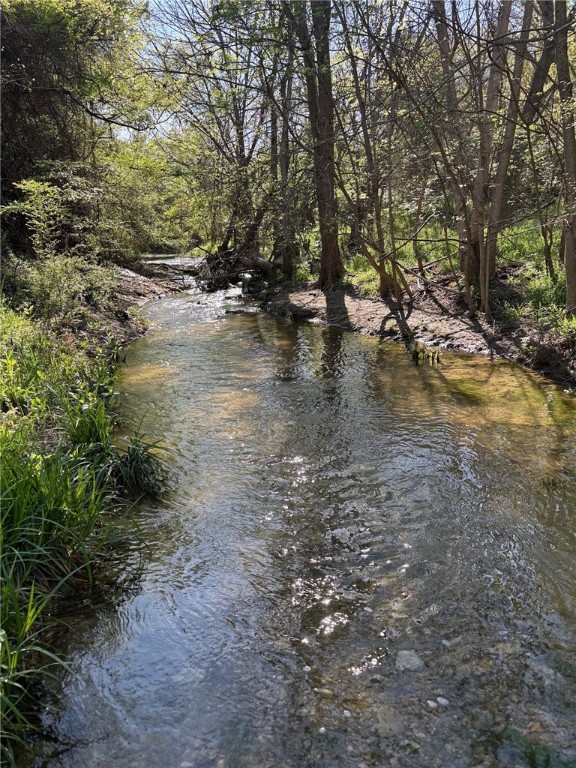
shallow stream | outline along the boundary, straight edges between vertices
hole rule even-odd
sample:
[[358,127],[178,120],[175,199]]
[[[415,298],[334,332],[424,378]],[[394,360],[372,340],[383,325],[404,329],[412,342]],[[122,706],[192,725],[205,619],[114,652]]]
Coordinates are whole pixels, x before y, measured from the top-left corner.
[[82,607],[71,620],[66,644],[73,671],[64,678],[58,706],[44,716],[55,740],[35,765],[72,768],[500,768],[576,766],[576,400],[522,369],[480,358],[445,353],[440,367],[415,365],[402,347],[373,338],[291,322],[249,310],[234,293],[206,295],[192,291],[148,304],[149,334],[130,347],[120,383],[127,429],[141,429],[167,446],[177,487],[164,501],[141,505],[127,522],[114,577],[119,585],[96,605]]

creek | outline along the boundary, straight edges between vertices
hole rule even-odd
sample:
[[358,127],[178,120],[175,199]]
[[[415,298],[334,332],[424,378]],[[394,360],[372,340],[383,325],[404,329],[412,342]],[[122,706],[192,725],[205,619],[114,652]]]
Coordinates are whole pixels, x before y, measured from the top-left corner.
[[480,357],[445,353],[439,366],[416,366],[403,348],[381,340],[268,316],[246,305],[236,291],[208,295],[192,290],[146,305],[151,332],[130,347],[120,381],[126,427],[156,437],[167,450],[177,487],[160,501],[143,503],[127,517],[110,571],[116,587],[68,617],[66,651],[72,666],[43,722],[53,737],[34,765],[71,768],[527,768],[576,766],[576,401],[522,368]]

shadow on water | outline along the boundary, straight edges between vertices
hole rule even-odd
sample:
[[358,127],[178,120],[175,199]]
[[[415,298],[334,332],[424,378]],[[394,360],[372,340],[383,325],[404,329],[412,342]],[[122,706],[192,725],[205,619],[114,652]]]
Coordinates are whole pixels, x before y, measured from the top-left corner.
[[321,361],[320,374],[321,378],[336,378],[341,377],[344,373],[344,366],[345,362],[342,352],[343,344],[342,331],[332,328],[326,328],[321,331],[322,337],[323,349]]
[[[192,293],[150,305],[151,333],[131,348],[122,382],[125,418],[164,440],[173,452],[179,488],[166,502],[141,508],[137,517],[137,578],[128,579],[130,589],[73,620],[67,641],[74,674],[64,678],[60,705],[44,715],[47,728],[66,749],[60,756],[37,760],[36,766],[188,768],[272,768],[388,766],[399,768],[507,768],[576,765],[573,731],[576,694],[576,546],[573,533],[576,510],[576,412],[573,401],[521,371],[477,358],[446,354],[441,368],[415,367],[403,348],[332,328],[320,329],[258,314],[224,314],[224,302]],[[338,296],[330,295],[332,319],[343,320]]]

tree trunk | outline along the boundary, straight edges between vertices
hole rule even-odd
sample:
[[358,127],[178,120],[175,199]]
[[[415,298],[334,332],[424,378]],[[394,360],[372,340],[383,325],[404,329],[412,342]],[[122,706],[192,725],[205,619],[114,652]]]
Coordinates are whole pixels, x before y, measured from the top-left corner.
[[544,96],[546,83],[549,77],[549,70],[555,58],[556,43],[554,33],[554,0],[539,0],[538,4],[548,40],[536,65],[532,80],[522,111],[522,119],[525,124],[531,125],[534,119],[539,112]]
[[[382,298],[388,298],[393,288],[398,296],[400,288],[392,275],[388,274],[384,230],[382,215],[381,182],[382,175],[377,152],[376,123],[379,118],[371,99],[372,73],[371,56],[367,60],[363,79],[367,89],[366,97],[363,92],[361,80],[358,70],[357,61],[351,41],[345,11],[340,6],[339,17],[349,58],[357,103],[367,170],[366,188],[369,210],[373,213],[376,232],[376,241],[378,250],[379,278],[379,293]],[[362,236],[360,217],[356,215],[354,237],[357,244]],[[356,208],[360,209],[359,199]]]
[[487,279],[494,277],[496,266],[497,239],[500,232],[503,228],[503,211],[505,183],[514,144],[516,128],[520,112],[519,99],[524,65],[531,28],[533,9],[533,3],[529,0],[525,4],[520,38],[516,46],[515,56],[512,76],[510,84],[510,93],[503,139],[500,150],[497,169],[491,187],[490,205],[488,215],[488,231],[486,243]]
[[486,262],[485,221],[485,205],[493,141],[493,116],[497,111],[500,87],[504,68],[504,47],[502,43],[508,31],[512,3],[507,0],[503,0],[500,5],[499,16],[488,81],[485,102],[483,98],[483,73],[481,67],[478,72],[479,78],[480,112],[479,133],[478,164],[473,188],[470,233],[471,266],[474,271],[472,275],[480,281],[480,309],[488,318],[490,314],[488,289],[489,279],[489,270]]
[[331,11],[331,0],[315,0],[311,3],[313,42],[308,28],[305,0],[295,0],[288,8],[288,14],[294,19],[296,32],[302,49],[305,73],[309,119],[313,143],[313,152],[315,183],[318,208],[321,243],[320,272],[320,288],[330,290],[341,281],[344,271],[338,244],[338,228],[336,210],[334,148],[334,106],[331,75],[329,34]]
[[281,214],[277,227],[273,250],[274,260],[280,263],[284,278],[289,279],[294,278],[296,264],[298,256],[298,246],[296,240],[294,213],[290,197],[289,188],[290,148],[290,115],[292,103],[292,94],[294,47],[293,39],[288,27],[288,60],[286,70],[280,81],[281,121],[279,134],[278,163],[280,172],[281,204]]
[[564,261],[566,272],[566,311],[569,316],[576,316],[576,137],[574,128],[575,116],[572,98],[573,90],[570,73],[570,65],[568,52],[567,5],[566,0],[557,0],[556,5],[555,35],[556,43],[556,62],[561,103],[563,143],[564,147],[564,178],[566,207],[563,230],[565,240]]
[[[447,155],[452,154],[454,170],[450,175],[452,193],[454,198],[461,267],[463,271],[466,295],[469,310],[471,315],[476,314],[472,296],[470,283],[475,271],[472,264],[473,256],[470,250],[470,231],[466,192],[457,175],[458,170],[466,166],[461,148],[462,141],[458,128],[458,102],[454,72],[451,56],[449,33],[444,0],[433,0],[433,6],[435,18],[440,52],[443,77],[445,85],[445,101],[447,113],[446,133],[449,140],[449,150]],[[450,144],[453,148],[450,153]]]

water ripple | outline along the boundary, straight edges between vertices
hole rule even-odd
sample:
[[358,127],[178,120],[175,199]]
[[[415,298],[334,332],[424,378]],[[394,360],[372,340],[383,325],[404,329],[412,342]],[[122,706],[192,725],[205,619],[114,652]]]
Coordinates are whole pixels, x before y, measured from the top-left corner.
[[405,768],[528,767],[530,750],[557,765],[576,764],[572,729],[576,696],[576,542],[574,523],[576,512],[576,410],[572,401],[524,373],[480,359],[446,355],[442,370],[415,367],[403,350],[372,339],[290,323],[258,314],[225,314],[241,304],[238,295],[190,293],[150,304],[151,334],[131,347],[123,380],[126,422],[157,436],[168,447],[179,488],[164,502],[143,507],[114,566],[124,587],[86,615],[76,617],[66,639],[76,673],[63,681],[62,706],[45,720],[61,743],[71,746],[41,764],[71,768],[161,767],[280,768],[395,765]]

